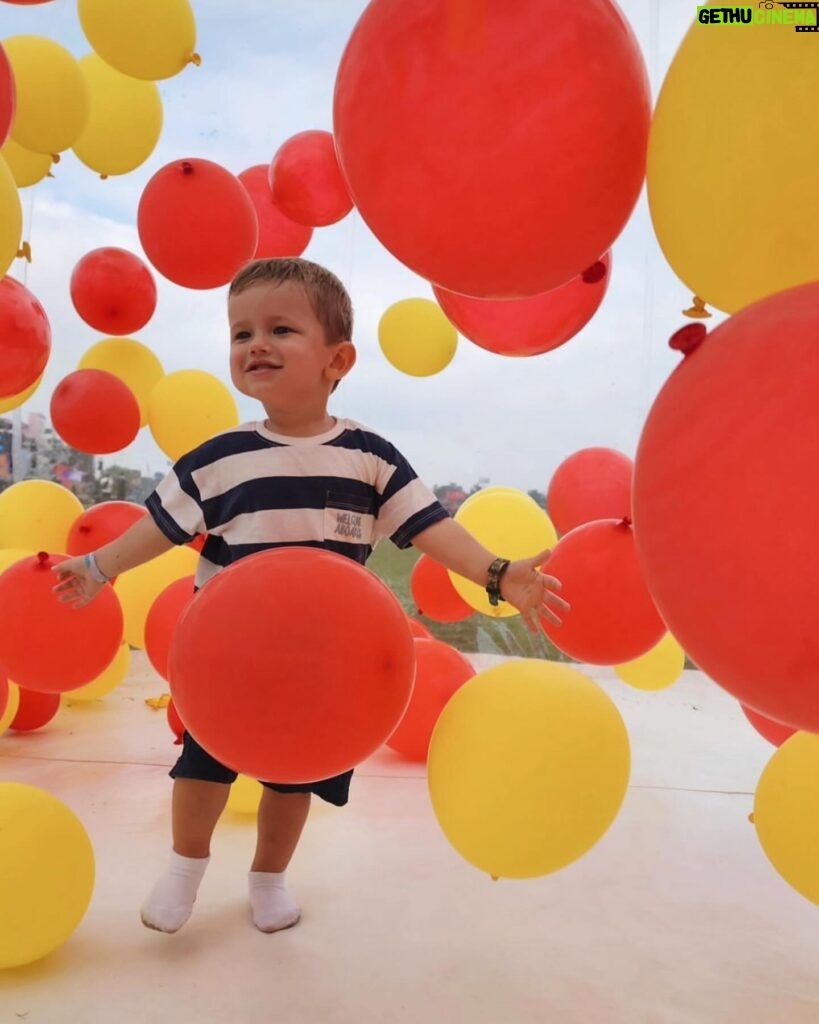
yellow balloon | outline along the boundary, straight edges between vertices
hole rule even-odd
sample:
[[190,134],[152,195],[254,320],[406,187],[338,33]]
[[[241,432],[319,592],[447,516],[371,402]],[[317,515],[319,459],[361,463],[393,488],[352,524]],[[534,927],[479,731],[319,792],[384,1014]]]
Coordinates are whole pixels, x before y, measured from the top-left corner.
[[114,583],[114,589],[120,601],[124,619],[124,639],[129,644],[140,649],[145,649],[145,623],[152,604],[165,588],[178,579],[195,574],[199,553],[186,546],[171,549],[153,560],[128,571],[119,576]]
[[151,393],[148,404],[148,426],[158,446],[171,460],[175,461],[210,438],[239,424],[239,415],[235,400],[226,386],[215,376],[201,370],[184,370],[169,374],[162,378]]
[[52,155],[33,152],[22,147],[10,137],[0,150],[0,155],[4,158],[18,188],[28,187],[36,184],[45,178],[49,172],[52,164]]
[[0,413],[4,413],[17,408],[23,404],[36,392],[42,381],[42,375],[26,390],[16,395],[0,398]]
[[756,791],[753,816],[758,837],[766,855],[782,878],[808,900],[819,904],[819,735],[799,731],[785,741],[772,756],[761,776]]
[[164,369],[160,361],[150,348],[131,338],[117,337],[103,340],[90,347],[80,360],[78,369],[99,369],[114,374],[130,388],[137,400],[140,410],[141,426],[145,426],[147,422],[148,401],[151,393],[164,375]]
[[263,788],[259,781],[239,773],[236,781],[232,784],[227,803],[227,809],[237,814],[256,816]]
[[655,231],[668,263],[694,293],[723,311],[734,312],[767,295],[819,278],[819,208],[810,198],[816,185],[813,170],[819,163],[819,133],[805,126],[805,102],[819,92],[819,61],[805,58],[805,36],[790,25],[716,25],[693,23],[669,69],[658,98],[651,131],[647,173],[648,197]]
[[53,795],[30,785],[7,782],[0,784],[0,833],[4,837],[0,847],[0,904],[4,908],[0,920],[0,968],[14,968],[37,961],[56,949],[69,938],[84,916],[93,894],[95,871],[93,848],[83,825],[70,809]]
[[457,349],[458,337],[456,329],[445,316],[436,302],[424,299],[407,299],[396,303],[389,307],[382,316],[378,328],[379,343],[387,360],[400,371],[412,376],[425,377],[439,373],[451,362]]
[[670,687],[681,677],[685,662],[685,651],[670,633],[666,633],[662,640],[653,648],[639,658],[614,667],[616,674],[626,683],[638,689],[646,691],[658,691]]
[[111,67],[95,54],[90,54],[80,60],[79,65],[88,86],[90,98],[90,112],[85,128],[73,146],[74,153],[86,166],[103,175],[120,175],[128,173],[143,164],[150,156],[158,143],[163,123],[163,109],[159,90],[153,82],[139,80],[125,75]]
[[108,695],[122,683],[128,674],[131,658],[130,649],[128,643],[123,643],[111,663],[100,676],[81,687],[64,693],[62,698],[64,703],[83,702],[88,702],[102,698]]
[[617,816],[626,792],[630,770],[629,736],[618,710],[606,693],[582,673],[558,663],[521,660],[507,662],[479,673],[454,694],[441,715],[432,736],[429,754],[428,781],[434,812],[448,840],[466,860],[494,877],[530,878],[556,871],[579,858],[599,841]]
[[18,710],[20,700],[19,687],[11,681],[8,681],[8,696],[5,709],[0,717],[0,735],[6,732],[9,728]]
[[196,41],[196,24],[189,0],[79,0],[78,12],[82,28],[90,44],[103,60],[120,72],[133,78],[153,81],[176,76],[189,62],[198,63],[200,59],[194,53]]
[[22,208],[18,191],[13,175],[6,161],[0,155],[0,276],[4,276],[16,257],[20,244],[22,232]]
[[74,57],[64,47],[49,39],[31,35],[21,35],[4,39],[3,44],[13,71],[16,88],[16,110],[11,129],[11,137],[21,146],[36,153],[55,154],[71,147],[84,128],[89,112],[89,98],[87,86]]
[[16,547],[52,553],[66,553],[68,535],[73,524],[84,511],[81,503],[68,489],[54,482],[37,480],[26,480],[12,485],[0,494],[0,548]]
[[[499,556],[513,560],[534,556],[557,543],[557,534],[546,512],[531,498],[523,492],[512,488],[489,488],[475,494],[459,508],[454,519],[491,552],[496,552]],[[519,614],[515,608],[504,602],[495,607],[490,604],[484,588],[450,571],[450,577],[457,592],[475,610],[494,617],[509,617]]]

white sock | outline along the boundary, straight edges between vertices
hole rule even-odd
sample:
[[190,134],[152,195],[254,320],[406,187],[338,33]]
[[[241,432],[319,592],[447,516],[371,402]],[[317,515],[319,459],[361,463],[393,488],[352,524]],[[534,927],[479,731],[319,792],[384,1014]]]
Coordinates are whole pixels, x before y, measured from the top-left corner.
[[145,926],[162,932],[173,933],[180,929],[190,917],[200,883],[211,857],[199,858],[189,858],[172,851],[169,867],[156,883],[147,898],[141,909],[141,919]]
[[288,928],[296,924],[301,916],[300,908],[285,889],[285,873],[256,872],[252,871],[248,874],[250,900],[254,925],[261,931],[269,933]]

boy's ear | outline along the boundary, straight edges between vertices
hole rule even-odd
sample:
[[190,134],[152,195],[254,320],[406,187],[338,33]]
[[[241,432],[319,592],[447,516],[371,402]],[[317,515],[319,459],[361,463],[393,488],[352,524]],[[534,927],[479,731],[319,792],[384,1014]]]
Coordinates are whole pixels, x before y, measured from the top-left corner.
[[350,341],[342,341],[333,346],[333,354],[326,371],[329,379],[333,381],[339,381],[350,371],[356,362],[357,354],[354,344]]

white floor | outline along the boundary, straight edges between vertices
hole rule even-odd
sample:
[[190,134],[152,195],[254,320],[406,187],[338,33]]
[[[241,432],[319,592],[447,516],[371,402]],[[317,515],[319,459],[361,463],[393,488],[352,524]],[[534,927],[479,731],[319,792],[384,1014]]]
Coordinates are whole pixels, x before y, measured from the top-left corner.
[[305,914],[296,929],[266,937],[251,926],[245,902],[245,875],[253,843],[253,825],[227,814],[218,829],[212,862],[191,922],[174,937],[143,929],[136,909],[166,857],[170,765],[176,754],[163,712],[152,711],[143,701],[165,689],[139,654],[129,681],[103,702],[67,708],[41,733],[0,736],[0,779],[29,782],[54,792],[82,818],[96,849],[98,879],[90,910],[74,936],[49,958],[26,968],[0,972],[0,1024],[157,1024],[176,1020],[201,1024],[315,1024],[775,1024],[819,1021],[819,910],[785,886],[763,856],[748,818],[758,775],[773,750],[749,726],[733,701],[695,672],[663,694],[630,691],[605,669],[592,672],[621,707],[633,742],[633,780],[622,812],[605,839],[579,863],[554,876],[528,882],[492,882],[458,858],[441,834],[430,809],[423,772],[383,751],[358,771],[348,808],[317,807],[289,875]]

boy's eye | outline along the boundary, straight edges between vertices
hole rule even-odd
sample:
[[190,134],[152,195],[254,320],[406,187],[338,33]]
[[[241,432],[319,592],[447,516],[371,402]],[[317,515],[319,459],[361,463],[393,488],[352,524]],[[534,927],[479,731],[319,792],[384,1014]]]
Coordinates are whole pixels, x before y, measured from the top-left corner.
[[234,341],[238,341],[247,340],[250,336],[250,332],[246,331],[238,331],[234,336]]
[[290,333],[293,331],[290,327],[283,325],[279,325],[274,328],[273,334],[281,334]]

